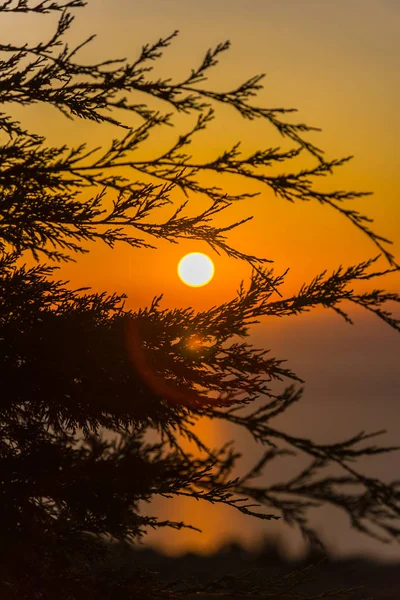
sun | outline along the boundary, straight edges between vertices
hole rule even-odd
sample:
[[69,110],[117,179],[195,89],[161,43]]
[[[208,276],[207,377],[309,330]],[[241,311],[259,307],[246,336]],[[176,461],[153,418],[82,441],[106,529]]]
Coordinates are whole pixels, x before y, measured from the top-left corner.
[[197,252],[186,254],[179,262],[177,271],[182,282],[191,287],[200,287],[209,283],[213,278],[215,271],[214,263],[207,255]]

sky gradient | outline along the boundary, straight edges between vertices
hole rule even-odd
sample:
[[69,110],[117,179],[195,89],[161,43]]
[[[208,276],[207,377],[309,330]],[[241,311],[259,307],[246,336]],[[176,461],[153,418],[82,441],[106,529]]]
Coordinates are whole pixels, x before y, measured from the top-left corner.
[[[205,0],[198,2],[183,0],[89,0],[87,8],[76,11],[77,17],[69,36],[72,45],[95,32],[99,36],[81,53],[85,61],[119,57],[135,60],[142,45],[179,30],[181,34],[155,65],[155,73],[179,78],[200,62],[206,50],[229,38],[233,47],[221,56],[220,64],[210,72],[209,87],[227,90],[257,73],[266,73],[265,86],[256,103],[268,107],[297,107],[297,119],[323,129],[309,137],[332,158],[356,155],[350,163],[320,185],[324,187],[373,191],[373,195],[351,203],[375,219],[375,230],[394,241],[394,254],[400,257],[400,215],[399,150],[400,128],[400,3],[395,0],[338,0],[329,3],[318,0]],[[356,311],[356,326],[350,327],[325,311],[317,310],[312,314],[291,319],[264,321],[253,333],[254,340],[280,358],[288,358],[293,369],[306,380],[306,399],[283,415],[282,427],[301,435],[339,438],[362,430],[389,428],[387,443],[399,443],[398,427],[400,376],[395,374],[400,355],[400,336],[375,320]],[[232,298],[240,283],[249,277],[249,267],[208,250],[206,245],[188,241],[175,245],[157,241],[160,251],[133,250],[121,245],[111,252],[105,245],[89,246],[90,253],[59,269],[59,278],[70,280],[72,287],[90,286],[96,291],[128,293],[127,308],[139,308],[163,291],[165,307],[190,306],[200,310]],[[271,190],[260,188],[261,195],[232,208],[222,221],[226,223],[254,213],[254,220],[235,231],[230,240],[241,250],[274,259],[277,272],[290,268],[286,290],[292,292],[322,271],[347,266],[378,254],[370,240],[330,209],[310,203],[290,204],[274,196]],[[293,551],[302,546],[297,537],[282,524],[260,524],[226,509],[183,503],[159,507],[162,513],[196,522],[206,515],[214,521],[203,533],[150,534],[148,540],[176,553],[188,547],[209,551],[227,536],[240,536],[248,544],[269,533],[280,536]],[[193,144],[193,155],[207,160],[242,139],[244,153],[284,142],[265,123],[244,121],[231,110],[218,108],[216,121]],[[73,124],[53,110],[39,105],[25,108],[15,107],[11,110],[37,132],[46,135],[48,144],[105,143],[117,134],[110,126],[81,122]],[[348,531],[348,523],[327,512],[316,517],[327,543],[335,553],[365,550],[380,556],[400,557],[398,547],[384,547]],[[203,288],[188,288],[179,279],[175,268],[185,252],[207,252],[215,262],[216,272],[213,281]],[[5,41],[18,34],[27,41],[36,41],[50,34],[55,21],[49,17],[17,22],[14,16],[0,26]],[[144,158],[160,152],[189,122],[182,118],[175,129],[152,140],[142,149]],[[399,458],[391,457],[375,462],[383,478],[399,476]],[[236,191],[255,190],[254,185],[226,179],[226,185]],[[220,431],[215,424],[205,434],[216,442],[232,432]],[[400,279],[397,275],[386,278],[385,288],[398,291]],[[258,451],[241,439],[242,448],[255,457]]]

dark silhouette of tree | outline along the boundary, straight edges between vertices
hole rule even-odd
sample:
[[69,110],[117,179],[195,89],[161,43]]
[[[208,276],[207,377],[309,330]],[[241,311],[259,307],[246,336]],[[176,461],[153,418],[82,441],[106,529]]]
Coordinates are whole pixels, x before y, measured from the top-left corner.
[[[150,527],[180,528],[191,525],[142,515],[138,504],[157,495],[172,497],[187,496],[214,503],[219,502],[259,519],[283,519],[299,528],[312,545],[323,545],[307,520],[310,507],[330,504],[348,513],[352,526],[369,535],[399,538],[399,482],[386,483],[364,474],[356,467],[356,458],[395,450],[368,442],[376,434],[362,433],[330,445],[290,435],[273,426],[273,419],[302,397],[301,379],[280,360],[246,342],[250,327],[264,317],[295,315],[322,305],[351,322],[342,302],[360,305],[399,331],[400,321],[388,311],[387,302],[399,302],[399,295],[374,288],[368,292],[356,292],[357,282],[381,277],[399,269],[385,239],[373,231],[370,218],[348,208],[345,202],[366,192],[319,191],[316,182],[350,159],[326,160],[322,151],[303,136],[317,128],[284,120],[293,109],[259,107],[251,102],[261,86],[261,76],[254,76],[230,92],[214,92],[207,87],[207,74],[230,45],[226,42],[207,52],[201,64],[182,80],[152,78],[152,61],[158,60],[177,33],[144,47],[137,61],[109,60],[95,64],[79,64],[78,53],[84,44],[70,49],[64,37],[73,20],[69,9],[85,6],[82,0],[2,1],[0,13],[60,13],[57,29],[49,41],[36,44],[0,44],[1,102],[25,106],[39,102],[56,107],[66,118],[112,124],[123,133],[106,148],[48,146],[44,138],[29,131],[8,113],[1,113],[0,209],[1,495],[1,585],[2,598],[173,597],[172,593],[144,572],[96,570],[95,561],[105,558],[104,536],[133,542]],[[275,274],[267,258],[250,255],[230,245],[226,234],[244,221],[217,228],[212,217],[255,194],[234,194],[200,183],[203,172],[223,173],[262,183],[286,201],[314,201],[340,212],[369,237],[389,264],[385,269],[374,268],[378,257],[356,265],[321,274],[289,298],[280,290],[286,274]],[[124,309],[124,296],[88,293],[88,288],[73,290],[54,278],[55,266],[40,263],[41,258],[65,262],[86,251],[88,242],[125,243],[135,248],[153,248],[150,239],[176,242],[182,238],[205,241],[215,250],[253,266],[252,276],[232,300],[201,313],[188,309],[162,310],[159,295],[149,307],[135,312]],[[201,164],[185,152],[193,137],[210,123],[219,104],[227,105],[245,119],[266,121],[293,145],[293,149],[267,148],[244,157],[238,145]],[[234,469],[240,456],[233,443],[208,449],[192,427],[201,416],[233,423],[249,431],[266,449],[260,461],[243,476],[234,478]],[[193,114],[196,123],[167,150],[153,160],[139,160],[135,151],[159,128],[170,126],[178,113]],[[310,465],[289,481],[263,487],[254,482],[271,460],[285,454],[309,456]],[[157,209],[170,203],[171,190],[181,190],[187,198],[164,223],[151,220]],[[304,153],[314,161],[310,168],[271,174],[271,169]],[[209,207],[194,216],[185,216],[185,207],[200,195],[209,199]],[[137,115],[141,124],[132,128],[124,124],[124,113]],[[33,268],[20,264],[28,250],[38,262]],[[150,107],[152,98],[163,101],[168,114]],[[183,451],[182,439],[193,441],[199,451]],[[119,174],[118,167],[129,167],[137,180]],[[341,467],[342,475],[326,475],[331,464]],[[158,434],[158,443],[148,441],[149,430]],[[103,207],[105,198],[114,200],[110,211]]]

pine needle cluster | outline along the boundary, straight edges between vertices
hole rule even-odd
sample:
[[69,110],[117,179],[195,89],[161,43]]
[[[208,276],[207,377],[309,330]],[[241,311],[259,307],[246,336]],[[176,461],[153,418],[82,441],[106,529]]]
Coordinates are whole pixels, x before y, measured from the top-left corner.
[[[376,289],[358,293],[356,282],[381,278],[399,269],[385,239],[372,229],[371,219],[347,207],[350,200],[367,194],[354,191],[320,191],[317,182],[350,159],[326,160],[322,151],[305,137],[317,128],[285,120],[294,109],[258,107],[253,101],[261,87],[262,76],[254,76],[230,91],[216,92],[207,87],[207,75],[230,45],[226,42],[207,52],[201,64],[180,81],[152,77],[153,64],[173,41],[177,32],[144,47],[135,62],[114,59],[81,65],[78,53],[92,38],[72,49],[65,38],[73,20],[71,10],[85,5],[81,0],[2,1],[0,13],[60,13],[57,28],[50,40],[36,44],[0,44],[0,99],[2,106],[42,104],[54,107],[73,122],[85,119],[114,126],[118,135],[108,147],[53,147],[4,111],[0,115],[0,255],[1,507],[1,586],[3,598],[83,598],[106,585],[93,567],[94,556],[102,556],[101,538],[135,541],[150,527],[191,527],[190,523],[164,521],[141,514],[140,505],[158,495],[170,498],[184,496],[226,505],[256,519],[282,519],[299,528],[310,544],[323,545],[307,518],[311,508],[330,504],[344,511],[356,529],[384,540],[399,539],[400,482],[387,483],[364,474],[357,466],[357,458],[396,450],[370,442],[378,433],[361,432],[337,443],[323,444],[288,434],[274,426],[274,419],[303,396],[302,380],[281,360],[248,342],[250,327],[267,317],[285,317],[323,306],[352,322],[346,307],[352,303],[372,312],[392,328],[400,330],[400,320],[387,309],[388,303],[399,303],[400,295]],[[388,265],[384,270],[374,268],[379,256],[329,274],[323,272],[290,297],[283,294],[285,274],[275,274],[269,258],[254,256],[230,245],[229,232],[245,221],[217,228],[212,219],[237,202],[246,202],[254,193],[233,194],[201,182],[202,173],[220,173],[262,183],[284,201],[314,201],[338,211],[368,236]],[[74,290],[54,277],[55,266],[40,261],[70,261],[93,242],[153,249],[160,238],[176,244],[180,239],[202,240],[214,250],[252,265],[252,276],[232,300],[203,312],[186,309],[163,310],[160,295],[147,307],[135,312],[124,309],[124,296],[91,293],[87,288]],[[211,122],[221,104],[239,113],[243,119],[267,122],[294,146],[289,150],[268,147],[243,156],[238,143],[212,160],[198,162],[187,152],[193,138]],[[244,476],[234,476],[240,454],[233,443],[210,449],[195,432],[194,424],[204,417],[236,424],[266,449],[261,458]],[[178,113],[195,116],[193,126],[160,155],[150,160],[138,160],[136,151],[162,127],[171,127]],[[289,481],[268,485],[254,482],[271,462],[280,455],[307,456],[310,464]],[[115,575],[107,597],[184,597],[155,586],[153,579],[137,573],[130,587]],[[186,197],[165,222],[153,217],[159,208],[172,203],[171,193],[179,189]],[[290,169],[290,161],[301,154],[308,154],[315,164],[304,170]],[[185,207],[206,196],[209,206],[192,217],[185,214]],[[141,124],[133,128],[124,124],[124,114],[136,115]],[[37,260],[36,266],[19,265],[28,252]],[[151,108],[152,98],[163,102],[166,112]],[[280,174],[270,174],[281,162],[289,166]],[[326,475],[332,466],[340,467],[341,475]],[[194,443],[193,453],[184,449],[184,439]],[[106,198],[114,198],[110,211],[103,206]],[[158,442],[148,442],[149,431],[157,434]],[[266,597],[255,591],[251,597]]]

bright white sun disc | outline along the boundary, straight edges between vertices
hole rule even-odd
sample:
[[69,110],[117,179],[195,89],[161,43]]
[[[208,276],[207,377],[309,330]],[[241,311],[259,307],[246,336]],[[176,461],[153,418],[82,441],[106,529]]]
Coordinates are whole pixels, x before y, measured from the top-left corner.
[[178,265],[178,274],[181,280],[187,285],[193,287],[200,287],[209,283],[214,276],[215,268],[211,259],[205,254],[197,252],[193,252],[186,255],[181,259]]

